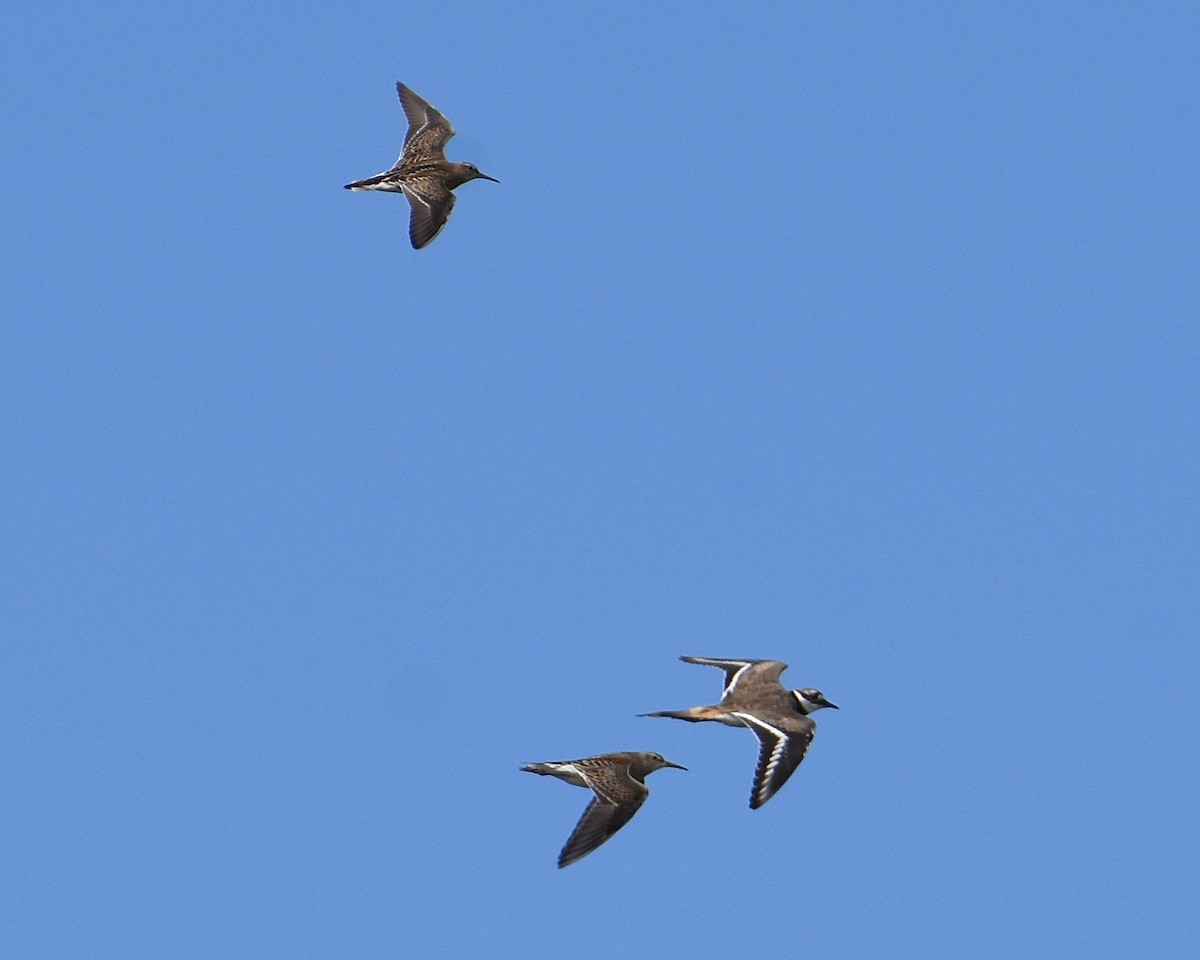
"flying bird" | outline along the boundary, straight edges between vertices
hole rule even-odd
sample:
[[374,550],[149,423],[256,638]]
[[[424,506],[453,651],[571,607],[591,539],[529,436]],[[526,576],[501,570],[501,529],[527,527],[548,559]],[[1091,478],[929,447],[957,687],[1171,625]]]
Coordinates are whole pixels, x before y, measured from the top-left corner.
[[710,721],[750,728],[760,740],[760,752],[750,799],[751,810],[761,807],[783,786],[803,759],[815,733],[816,725],[809,715],[822,708],[838,708],[815,689],[786,690],[779,680],[788,664],[774,660],[736,660],[683,656],[681,660],[688,663],[717,667],[725,672],[725,685],[720,702],[715,705],[693,707],[681,710],[651,712],[642,716],[667,717],[692,722]]
[[453,127],[440,112],[402,83],[397,83],[396,88],[409,125],[401,153],[395,165],[384,173],[345,185],[346,189],[358,191],[373,190],[402,193],[408,198],[411,208],[409,235],[413,249],[420,249],[432,241],[444,227],[455,204],[454,189],[473,179],[498,180],[483,173],[472,163],[447,161],[444,154],[446,144],[455,134]]
[[594,795],[560,853],[557,861],[559,868],[566,867],[599,847],[631,820],[650,793],[643,782],[648,774],[662,768],[668,767],[687,770],[656,753],[640,752],[620,752],[593,756],[577,760],[526,764],[521,769],[526,772],[557,777],[571,784],[591,789]]

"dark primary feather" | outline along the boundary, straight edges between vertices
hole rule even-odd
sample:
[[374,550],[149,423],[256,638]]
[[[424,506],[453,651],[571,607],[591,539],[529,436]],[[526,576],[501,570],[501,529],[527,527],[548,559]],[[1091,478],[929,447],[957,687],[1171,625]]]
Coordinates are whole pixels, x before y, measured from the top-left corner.
[[754,810],[766,803],[787,781],[804,758],[815,731],[815,724],[806,718],[798,718],[795,728],[782,732],[748,713],[737,713],[738,717],[755,733],[760,742],[760,751],[751,794],[750,805]]
[[418,250],[433,240],[446,224],[456,201],[455,195],[439,180],[430,177],[417,180],[406,180],[403,184],[404,193],[410,203],[411,211],[409,233],[412,246]]
[[417,161],[433,156],[442,157],[447,143],[455,134],[452,125],[438,110],[402,83],[397,83],[397,90],[401,104],[409,123],[400,160],[396,166],[402,165],[405,160]]
[[598,795],[588,805],[559,855],[558,867],[565,867],[598,848],[630,821],[644,801],[645,797],[619,803],[603,802]]

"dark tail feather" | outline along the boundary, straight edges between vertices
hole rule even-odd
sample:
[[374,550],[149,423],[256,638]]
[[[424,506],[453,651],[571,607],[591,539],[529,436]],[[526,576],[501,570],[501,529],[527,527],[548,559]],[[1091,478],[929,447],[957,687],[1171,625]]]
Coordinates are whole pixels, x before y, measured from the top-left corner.
[[387,179],[387,173],[358,181],[353,182],[345,185],[344,188],[350,190],[358,190],[369,189],[382,182]]

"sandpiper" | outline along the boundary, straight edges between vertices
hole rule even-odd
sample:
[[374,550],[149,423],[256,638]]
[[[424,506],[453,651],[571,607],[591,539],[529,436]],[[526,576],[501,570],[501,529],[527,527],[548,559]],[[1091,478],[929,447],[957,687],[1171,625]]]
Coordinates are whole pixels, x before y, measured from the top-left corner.
[[559,868],[570,865],[603,844],[631,819],[650,794],[643,781],[649,773],[667,767],[687,770],[656,753],[644,752],[620,752],[598,755],[576,760],[527,764],[520,769],[528,772],[556,777],[574,785],[590,788],[594,795],[560,853],[557,862]]
[[408,198],[411,208],[409,235],[413,248],[420,249],[433,240],[445,225],[456,199],[452,191],[464,183],[477,178],[500,182],[478,170],[473,164],[447,161],[444,152],[447,143],[455,134],[453,127],[440,112],[402,83],[396,83],[397,91],[409,125],[401,153],[395,165],[385,173],[345,185],[348,190],[379,190],[402,193]]
[[774,660],[735,660],[684,656],[679,659],[688,663],[718,667],[725,672],[725,686],[720,702],[715,705],[694,707],[676,711],[657,711],[642,716],[667,717],[693,722],[714,721],[728,725],[749,727],[760,740],[760,753],[750,800],[750,808],[756,809],[766,803],[785,783],[803,759],[815,732],[816,725],[809,715],[820,708],[838,708],[815,689],[788,690],[781,685],[780,677],[788,664]]

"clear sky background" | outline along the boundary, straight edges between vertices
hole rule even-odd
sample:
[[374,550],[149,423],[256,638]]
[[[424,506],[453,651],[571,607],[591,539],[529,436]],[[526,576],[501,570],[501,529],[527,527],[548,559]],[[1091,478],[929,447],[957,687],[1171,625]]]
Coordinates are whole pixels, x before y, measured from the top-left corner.
[[[709,958],[1193,957],[1197,938],[1197,634],[1200,627],[1199,10],[1193,3],[382,4],[89,4],[11,4],[1,16],[3,320],[0,366],[4,574],[0,581],[0,953],[19,958]],[[764,809],[746,808],[757,745],[749,732],[635,716],[716,700],[720,674],[677,662],[677,655],[782,658],[790,685],[820,687],[832,700],[805,765]],[[449,228],[425,251],[409,249],[405,200],[341,187],[391,166],[404,133],[395,80],[429,98],[461,131],[448,150],[503,181],[465,184]],[[519,764],[623,749],[656,750],[691,769],[654,774],[648,804],[605,848],[561,872],[553,861],[588,798],[582,789],[520,773]]]

